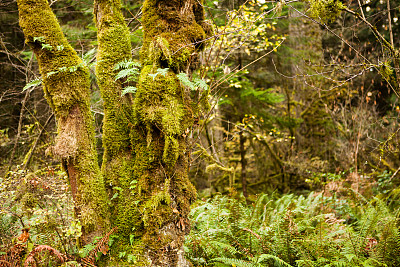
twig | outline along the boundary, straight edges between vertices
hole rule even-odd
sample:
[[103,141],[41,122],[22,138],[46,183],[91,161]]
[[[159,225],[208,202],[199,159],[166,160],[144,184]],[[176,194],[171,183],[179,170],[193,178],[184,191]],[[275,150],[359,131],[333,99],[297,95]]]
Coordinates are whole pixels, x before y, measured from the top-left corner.
[[46,126],[50,123],[51,119],[54,117],[54,113],[52,114],[51,114],[43,126],[38,136],[35,141],[35,142],[25,163],[23,168],[25,171],[28,167],[31,159],[37,146],[42,135],[45,130]]

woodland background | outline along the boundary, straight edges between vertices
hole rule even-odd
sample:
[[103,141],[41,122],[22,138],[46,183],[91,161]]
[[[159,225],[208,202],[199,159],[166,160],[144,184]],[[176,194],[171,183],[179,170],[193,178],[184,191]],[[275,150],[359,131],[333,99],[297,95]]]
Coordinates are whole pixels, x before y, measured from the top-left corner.
[[[398,19],[400,2],[396,0],[348,1],[341,3],[358,14],[342,11],[333,16],[316,1],[226,1],[205,1],[206,16],[214,28],[214,35],[208,42],[198,74],[209,86],[211,111],[198,121],[198,130],[193,136],[190,177],[198,192],[198,201],[192,206],[192,228],[185,245],[186,257],[196,266],[400,266],[399,199],[400,158],[399,149],[399,39],[400,27]],[[65,254],[76,255],[63,264],[87,266],[80,259],[90,255],[96,244],[79,247],[80,225],[73,215],[72,199],[60,164],[45,153],[56,137],[54,116],[43,96],[35,57],[24,43],[24,36],[18,24],[18,13],[15,1],[1,0],[0,5],[0,201],[0,257],[18,242],[16,237],[29,226],[30,237],[24,241],[25,259],[36,245],[48,245]],[[69,41],[92,70],[91,81],[92,92],[91,107],[95,121],[97,145],[101,165],[103,108],[94,72],[96,44],[96,31],[93,20],[92,1],[55,0],[50,3]],[[142,40],[141,15],[141,2],[123,0],[123,12],[131,32],[133,58],[138,60]],[[56,266],[58,258],[45,253],[35,255],[37,265]],[[127,251],[119,256],[133,262],[136,256]]]

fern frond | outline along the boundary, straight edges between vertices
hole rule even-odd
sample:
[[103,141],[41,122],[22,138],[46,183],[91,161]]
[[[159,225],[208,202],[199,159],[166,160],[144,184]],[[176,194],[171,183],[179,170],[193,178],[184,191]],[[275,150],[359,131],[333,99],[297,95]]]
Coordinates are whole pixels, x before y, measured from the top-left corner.
[[132,86],[127,86],[129,87],[125,87],[122,92],[121,95],[122,96],[123,96],[128,93],[132,93],[132,94],[136,93],[137,89],[136,87]]
[[130,68],[126,69],[122,69],[115,77],[115,80],[122,79],[120,78],[125,78],[129,76],[137,76],[139,73],[139,69],[135,68]]
[[111,234],[112,234],[117,231],[117,227],[116,227],[112,229],[99,241],[98,241],[94,248],[90,251],[88,255],[82,259],[82,262],[85,267],[88,266],[94,266],[98,253],[100,252],[104,255],[106,255],[109,249],[108,242]]
[[22,92],[23,92],[30,88],[36,88],[36,87],[41,85],[42,83],[42,79],[40,78],[36,79],[35,79],[30,82],[23,87]]
[[262,265],[261,264],[243,260],[239,259],[230,258],[224,257],[218,257],[220,258],[215,258],[210,261],[213,262],[217,262],[225,264],[225,266],[229,266],[244,267],[262,267]]
[[288,267],[292,267],[293,266],[289,264],[284,261],[278,257],[277,257],[273,255],[267,254],[264,254],[260,255],[257,261],[257,263],[261,263],[260,264],[264,261],[268,260],[272,260],[277,264],[280,266]]
[[221,251],[222,250],[223,252],[227,252],[231,255],[234,256],[235,254],[239,254],[239,253],[236,248],[235,248],[229,244],[223,243],[224,242],[215,241],[211,241],[209,244],[215,248]]
[[44,251],[48,251],[49,253],[53,255],[62,263],[64,263],[67,259],[67,255],[61,253],[57,250],[49,246],[45,245],[40,245],[36,247],[29,253],[29,254],[24,263],[24,267],[27,267],[31,265],[36,266],[36,262],[34,256]]
[[127,59],[124,60],[118,63],[114,66],[113,70],[127,69],[134,68],[140,68],[141,66],[142,65],[138,62]]

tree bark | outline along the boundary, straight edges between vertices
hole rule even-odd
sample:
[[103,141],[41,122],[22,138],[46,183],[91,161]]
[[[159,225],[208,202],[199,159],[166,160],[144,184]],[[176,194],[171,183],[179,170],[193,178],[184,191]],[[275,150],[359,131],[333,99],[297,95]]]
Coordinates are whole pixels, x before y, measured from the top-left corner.
[[95,148],[94,130],[92,114],[90,112],[90,92],[89,71],[65,38],[55,16],[46,0],[29,1],[25,0],[18,0],[20,23],[25,35],[26,42],[33,50],[37,58],[43,81],[45,95],[57,118],[58,134],[56,141],[50,152],[56,157],[60,159],[68,176],[75,205],[76,216],[80,219],[83,233],[82,238],[82,243],[89,243],[94,236],[101,236],[102,232],[109,227],[108,216],[108,200],[106,196],[102,177],[97,161],[97,154]]

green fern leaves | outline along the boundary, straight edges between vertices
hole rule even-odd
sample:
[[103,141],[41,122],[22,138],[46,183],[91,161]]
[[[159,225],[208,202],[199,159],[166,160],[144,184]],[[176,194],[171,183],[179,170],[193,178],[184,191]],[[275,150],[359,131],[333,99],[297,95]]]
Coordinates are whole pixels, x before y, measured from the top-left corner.
[[[397,215],[393,214],[381,199],[375,198],[368,202],[363,199],[350,197],[342,199],[342,204],[338,205],[336,197],[327,197],[313,192],[306,196],[285,195],[279,198],[273,196],[261,195],[253,206],[247,206],[244,202],[224,196],[218,196],[205,202],[198,203],[192,210],[191,217],[193,228],[186,241],[186,255],[195,266],[280,266],[284,267],[295,266],[303,267],[366,266],[376,267],[385,266],[400,266],[400,234]],[[346,214],[346,220],[339,217],[339,210],[347,208]],[[353,222],[348,225],[347,220]]]
[[[119,70],[119,71],[115,77],[115,81],[124,79],[124,84],[128,84],[132,82],[136,83],[139,75],[140,73],[140,63],[129,60],[125,60],[118,63],[113,67],[115,71]],[[137,88],[133,86],[127,85],[129,86],[124,87],[121,93],[121,97],[129,93],[132,94],[136,93]]]
[[206,82],[203,80],[199,78],[194,77],[191,81],[186,73],[178,73],[177,76],[181,83],[185,86],[189,88],[193,91],[200,89],[206,90],[210,89],[209,88]]

